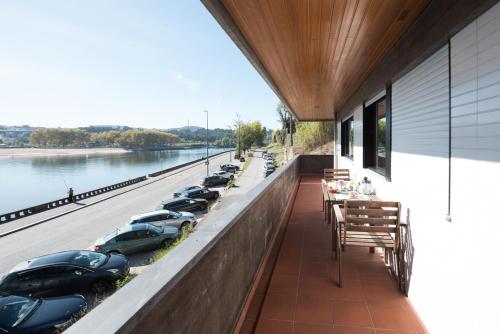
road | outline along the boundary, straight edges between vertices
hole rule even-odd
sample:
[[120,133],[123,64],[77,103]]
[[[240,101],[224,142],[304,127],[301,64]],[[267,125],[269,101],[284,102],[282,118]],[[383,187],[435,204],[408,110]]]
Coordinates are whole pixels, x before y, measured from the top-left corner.
[[[111,232],[117,228],[126,224],[131,216],[143,212],[151,211],[162,200],[171,198],[174,191],[186,185],[193,184],[199,184],[199,179],[206,174],[206,166],[199,164],[180,173],[167,176],[157,177],[158,180],[96,204],[12,234],[0,238],[0,273],[4,273],[21,261],[46,254],[73,249],[86,249],[98,238]],[[252,174],[256,175],[260,159],[254,158],[248,169],[248,176],[242,176],[238,182],[249,183]],[[220,164],[229,162],[229,154],[224,154],[211,160],[210,173],[215,172]],[[8,225],[13,224],[12,229],[25,223],[22,220],[2,225],[3,230]],[[241,192],[250,190],[241,186]],[[34,216],[25,218],[33,219]],[[224,197],[220,204],[224,203]]]

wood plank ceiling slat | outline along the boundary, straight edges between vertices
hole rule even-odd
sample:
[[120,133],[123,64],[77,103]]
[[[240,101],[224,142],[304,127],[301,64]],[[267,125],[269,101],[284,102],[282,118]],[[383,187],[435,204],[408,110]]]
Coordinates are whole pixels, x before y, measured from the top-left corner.
[[239,0],[221,0],[224,6],[257,56],[279,91],[295,114],[300,120],[315,120],[332,119],[334,111],[341,108],[407,28],[428,4],[429,0]]

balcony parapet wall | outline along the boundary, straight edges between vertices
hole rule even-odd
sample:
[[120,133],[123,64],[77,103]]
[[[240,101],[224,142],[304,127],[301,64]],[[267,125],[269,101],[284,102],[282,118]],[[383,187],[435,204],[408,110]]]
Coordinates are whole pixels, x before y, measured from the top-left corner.
[[321,168],[318,161],[312,162],[307,161],[309,156],[296,156],[235,203],[224,210],[218,211],[201,225],[190,237],[160,260],[152,265],[140,275],[118,291],[67,330],[65,333],[157,333],[161,332],[178,333],[229,333],[234,328],[258,270],[288,205],[293,199],[300,180],[301,165],[307,167],[306,174],[332,165],[331,161]]

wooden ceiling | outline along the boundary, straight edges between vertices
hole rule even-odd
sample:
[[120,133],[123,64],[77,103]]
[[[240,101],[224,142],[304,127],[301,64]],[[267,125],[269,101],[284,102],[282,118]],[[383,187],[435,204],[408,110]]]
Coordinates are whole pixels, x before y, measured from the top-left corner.
[[[321,120],[332,119],[334,111],[339,110],[402,34],[428,4],[429,0],[218,0],[227,12],[265,71],[260,71],[294,113],[299,120]],[[205,4],[215,0],[204,0]]]

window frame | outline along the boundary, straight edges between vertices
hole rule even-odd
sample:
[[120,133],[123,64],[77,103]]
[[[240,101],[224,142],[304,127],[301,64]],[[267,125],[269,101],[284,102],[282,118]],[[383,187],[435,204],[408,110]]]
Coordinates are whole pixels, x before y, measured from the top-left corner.
[[[391,162],[392,140],[392,90],[391,84],[388,84],[386,88],[386,92],[384,96],[382,96],[368,105],[364,102],[363,109],[363,167],[371,170],[385,177],[387,181],[391,182]],[[378,125],[378,121],[383,118],[385,118],[385,160],[384,167],[378,166],[379,159],[378,150],[379,146]],[[383,117],[380,117],[378,113],[378,107],[383,100],[385,103],[385,113]]]

